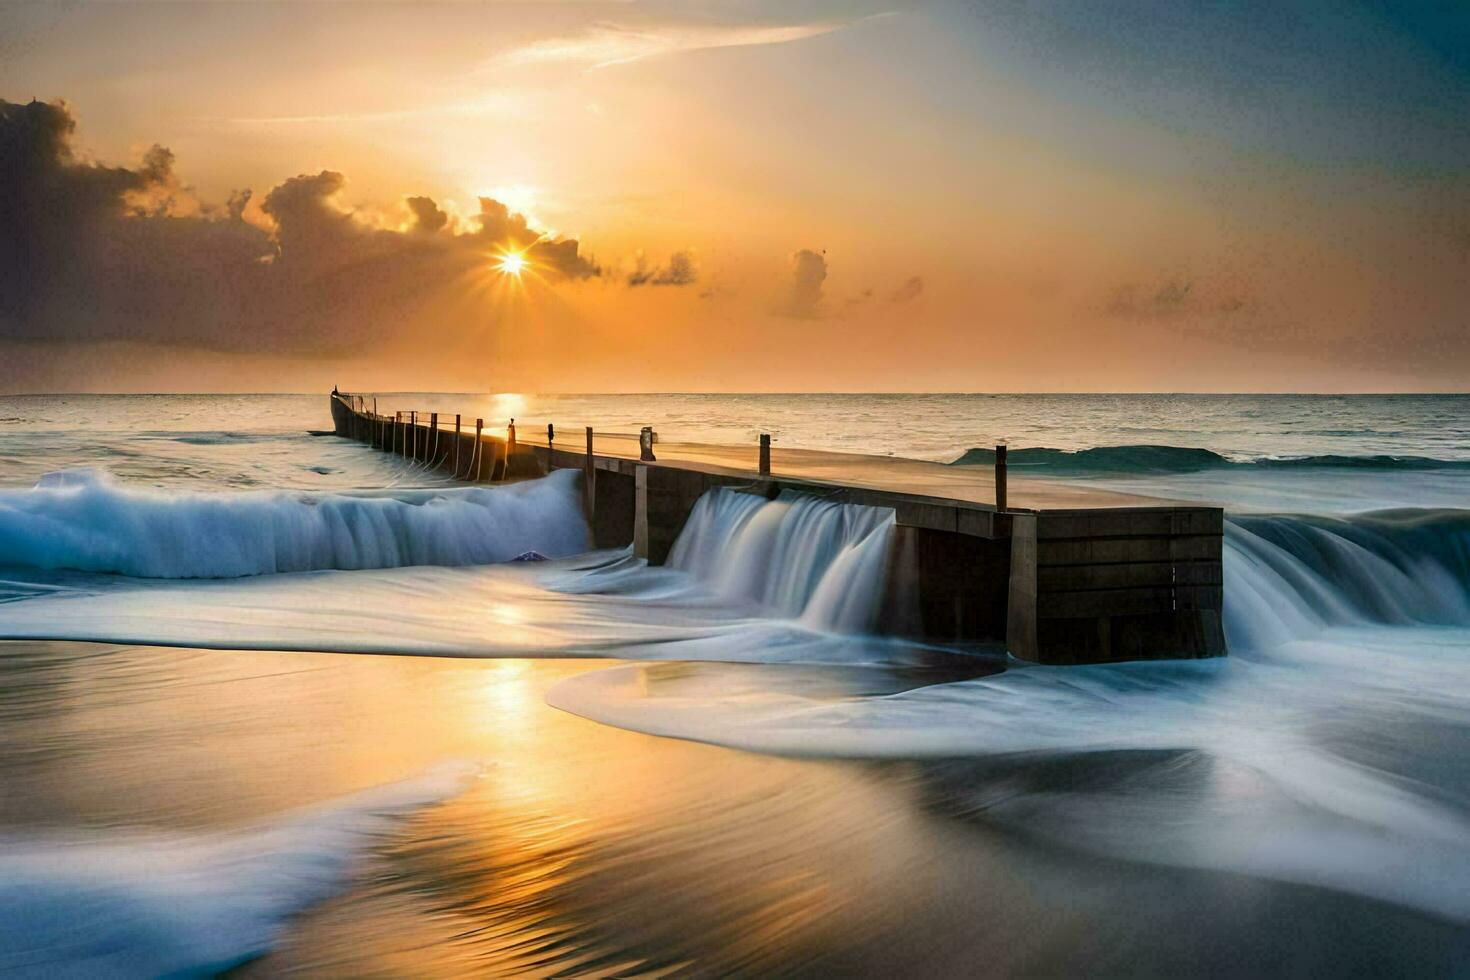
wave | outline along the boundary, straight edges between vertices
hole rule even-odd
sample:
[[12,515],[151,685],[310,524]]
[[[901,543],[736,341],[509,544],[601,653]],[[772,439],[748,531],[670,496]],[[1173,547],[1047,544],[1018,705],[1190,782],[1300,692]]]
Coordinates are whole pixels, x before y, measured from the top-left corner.
[[1336,626],[1381,625],[1470,625],[1470,510],[1402,509],[1338,518],[1300,515],[1232,516],[1226,523],[1223,558],[1225,569],[1225,626],[1231,649],[1262,650]]
[[289,917],[337,893],[350,877],[353,861],[413,811],[456,795],[474,770],[467,764],[443,764],[422,776],[370,790],[243,830],[210,834],[166,834],[154,831],[112,832],[101,838],[61,835],[0,838],[0,974],[7,976],[211,976],[269,951]]
[[725,598],[754,603],[815,628],[862,633],[872,627],[882,586],[895,515],[891,509],[840,503],[811,495],[784,491],[774,500],[720,487],[701,496],[669,554],[668,565],[708,582]]
[[0,566],[113,573],[142,578],[225,578],[299,571],[387,568],[414,565],[458,566],[504,562],[528,551],[561,557],[586,551],[588,542],[575,470],[558,471],[543,479],[500,487],[472,487],[356,494],[270,491],[222,492],[165,492],[124,487],[97,470],[71,470],[44,476],[34,489],[0,491]]
[[[1470,469],[1470,460],[1455,460],[1409,455],[1311,455],[1295,457],[1262,457],[1246,460],[1232,459],[1205,448],[1140,444],[1094,447],[1077,451],[1040,447],[1008,450],[1007,466],[1016,471],[1035,471],[1058,475],[1148,474],[1154,475],[1191,473],[1217,469],[1281,469],[1342,468],[1388,471]],[[996,453],[991,448],[971,448],[950,465],[994,465]]]

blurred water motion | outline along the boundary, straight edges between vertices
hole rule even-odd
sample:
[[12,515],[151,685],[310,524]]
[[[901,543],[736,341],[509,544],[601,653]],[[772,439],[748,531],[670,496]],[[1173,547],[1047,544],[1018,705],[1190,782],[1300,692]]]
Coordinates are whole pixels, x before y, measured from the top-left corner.
[[[54,643],[10,643],[0,661],[4,837],[29,840],[62,820],[107,836],[122,832],[197,836],[278,821],[280,814],[414,775],[447,758],[483,765],[459,795],[403,818],[366,854],[348,891],[288,922],[277,950],[241,968],[246,976],[295,969],[334,975],[592,974],[599,975],[1060,973],[1085,960],[1095,972],[1234,974],[1245,972],[1452,972],[1466,941],[1459,927],[1411,911],[1311,889],[1207,871],[1151,867],[1083,855],[987,816],[994,808],[1074,784],[1082,798],[1141,777],[1197,783],[1217,776],[1173,759],[1082,754],[1033,766],[1024,760],[857,763],[802,761],[743,753],[600,726],[544,705],[550,685],[606,663],[214,652]],[[782,689],[817,702],[879,696],[953,678],[953,674],[918,669],[666,664],[646,668],[643,683],[694,696],[709,686],[757,697],[779,671]]]

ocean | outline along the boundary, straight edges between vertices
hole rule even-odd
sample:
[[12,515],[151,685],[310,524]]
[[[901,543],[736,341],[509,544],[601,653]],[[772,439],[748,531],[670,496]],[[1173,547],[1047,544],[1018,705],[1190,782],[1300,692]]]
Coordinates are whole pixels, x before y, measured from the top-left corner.
[[983,465],[1003,439],[1013,474],[1224,505],[1227,659],[1052,668],[902,642],[870,628],[892,513],[823,500],[707,495],[663,568],[589,546],[574,472],[507,486],[469,486],[331,435],[326,395],[0,396],[0,974],[62,976],[309,972],[339,974],[822,974],[1464,975],[1470,942],[1470,396],[936,395],[378,395],[379,410],[441,411],[523,430],[634,432],[649,424],[666,440],[780,445]]

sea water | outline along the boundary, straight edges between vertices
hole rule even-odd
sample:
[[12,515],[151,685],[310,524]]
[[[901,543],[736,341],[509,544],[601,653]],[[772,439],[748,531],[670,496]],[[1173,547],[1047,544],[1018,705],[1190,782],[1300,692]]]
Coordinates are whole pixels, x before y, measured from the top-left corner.
[[[666,566],[648,569],[625,553],[588,551],[571,473],[506,488],[450,486],[441,476],[341,439],[309,434],[329,426],[324,396],[7,398],[0,401],[0,636],[229,648],[516,658],[609,657],[629,662],[580,672],[549,688],[551,706],[624,729],[786,757],[905,765],[926,809],[1056,852],[1088,887],[1108,891],[1092,860],[1307,889],[1284,906],[1303,916],[1315,893],[1320,908],[1386,909],[1426,922],[1430,945],[1452,963],[1470,921],[1470,399],[1461,396],[463,396],[464,410],[609,430],[655,424],[664,438],[720,441],[775,430],[788,448],[857,449],[980,465],[997,438],[1009,438],[1013,468],[1053,479],[1217,502],[1226,506],[1226,660],[924,673],[941,653],[869,634],[892,513],[791,496],[769,502],[712,492],[698,506]],[[45,940],[80,902],[76,868],[108,867],[121,916],[149,928],[104,925],[154,957],[138,961],[199,969],[266,951],[289,916],[328,892],[345,872],[324,873],[289,902],[228,906],[213,848],[178,873],[219,890],[222,913],[264,920],[224,952],[191,939],[190,924],[138,893],[138,827],[14,833],[7,863],[0,862],[0,899],[26,933],[81,967],[104,936]],[[382,409],[449,410],[451,396],[380,395]],[[1157,937],[1147,927],[1122,930],[1140,967]],[[349,835],[329,849],[333,868],[361,850]],[[399,800],[437,800],[408,774]],[[355,796],[317,802],[349,816],[362,812]],[[526,549],[553,556],[545,563],[504,563]],[[837,679],[861,671],[887,680],[852,687]],[[303,823],[293,811],[276,824],[288,839]]]

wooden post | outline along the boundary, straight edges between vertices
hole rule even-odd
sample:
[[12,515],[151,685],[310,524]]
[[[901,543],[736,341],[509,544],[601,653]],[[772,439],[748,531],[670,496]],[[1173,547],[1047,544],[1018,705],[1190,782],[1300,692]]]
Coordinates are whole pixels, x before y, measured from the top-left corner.
[[594,428],[588,425],[585,429],[586,443],[586,453],[584,461],[584,487],[585,509],[589,525],[593,523],[595,515],[595,476],[594,453]]
[[[431,424],[430,431],[432,436],[432,440],[426,440],[427,457],[432,465],[437,466],[439,457],[438,450],[439,439],[438,436],[438,413],[434,411],[431,415]],[[433,448],[428,448],[431,441]]]
[[759,456],[758,471],[760,475],[765,476],[770,474],[770,435],[766,433],[762,433],[759,437]]
[[995,480],[996,508],[997,512],[1004,512],[1007,507],[1007,488],[1006,484],[1007,466],[1007,446],[999,443],[995,448]]
[[547,423],[547,430],[548,450],[546,470],[548,474],[553,468],[554,426],[552,423]]
[[455,431],[453,463],[454,471],[454,478],[458,479],[460,475],[460,462],[462,442],[461,419],[461,415],[456,413],[455,420]]
[[419,450],[418,443],[417,416],[416,410],[410,412],[410,429],[412,436],[411,457],[416,463],[419,459],[418,450]]
[[481,471],[483,467],[483,443],[482,439],[483,419],[477,417],[475,425],[475,444],[472,452],[471,465],[474,471],[473,482],[479,482],[481,477]]

